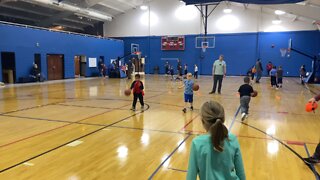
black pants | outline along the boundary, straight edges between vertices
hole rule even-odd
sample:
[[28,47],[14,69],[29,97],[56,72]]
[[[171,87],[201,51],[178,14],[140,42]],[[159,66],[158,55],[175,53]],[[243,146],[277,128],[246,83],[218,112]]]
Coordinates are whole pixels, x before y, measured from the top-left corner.
[[198,79],[198,71],[195,71],[194,74],[194,78],[197,79]]
[[251,75],[251,79],[254,80],[255,73],[252,73]]
[[139,99],[139,103],[140,101],[141,106],[144,106],[143,96],[142,93],[137,94],[135,93],[134,92],[134,97],[132,107],[135,109],[137,101],[138,97]]
[[223,75],[214,75],[214,82],[212,92],[216,93],[214,92],[216,92],[216,87],[218,82],[219,82],[218,87],[218,93],[221,93],[221,89],[222,85]]
[[276,80],[276,76],[271,76],[271,86],[275,86],[278,87]]

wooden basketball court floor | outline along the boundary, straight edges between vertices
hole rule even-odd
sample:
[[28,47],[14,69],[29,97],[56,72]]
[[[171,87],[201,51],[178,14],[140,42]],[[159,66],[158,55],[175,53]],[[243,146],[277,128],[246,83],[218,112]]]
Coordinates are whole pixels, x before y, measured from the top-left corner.
[[0,179],[68,179],[72,180],[95,179],[185,179],[188,165],[189,147],[193,138],[200,134],[205,133],[200,121],[199,112],[200,105],[207,100],[214,100],[219,102],[225,107],[226,117],[226,125],[232,133],[238,136],[241,148],[247,179],[266,179],[270,180],[287,179],[316,179],[316,173],[320,173],[320,165],[309,167],[302,161],[301,157],[306,157],[313,152],[320,138],[320,125],[319,110],[314,113],[305,113],[304,106],[308,99],[320,92],[320,88],[312,85],[302,86],[297,78],[284,78],[284,88],[276,90],[269,87],[269,79],[262,79],[261,84],[253,84],[254,88],[258,90],[259,95],[250,102],[250,117],[241,124],[239,109],[239,97],[235,94],[242,83],[243,77],[227,77],[223,82],[222,95],[209,95],[212,85],[212,78],[208,76],[199,78],[200,89],[194,96],[194,104],[195,110],[182,114],[183,100],[183,89],[178,89],[179,83],[168,80],[165,76],[147,75],[143,80],[145,84],[145,111],[140,111],[138,102],[136,112],[130,111],[133,96],[127,97],[122,93],[133,82],[126,79],[103,79],[99,78],[56,81],[18,86],[11,86],[0,89]]

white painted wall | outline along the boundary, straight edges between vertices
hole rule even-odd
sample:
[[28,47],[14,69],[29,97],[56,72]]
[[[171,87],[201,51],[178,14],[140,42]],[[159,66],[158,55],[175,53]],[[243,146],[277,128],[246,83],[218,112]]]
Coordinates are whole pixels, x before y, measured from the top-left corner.
[[[153,25],[153,20],[151,16],[151,23],[150,28],[147,20],[144,26],[141,22],[141,17],[146,13],[149,18],[149,11],[144,11],[139,8],[131,10],[123,14],[118,16],[111,22],[106,22],[104,26],[106,36],[111,37],[138,36],[145,36],[154,35],[158,36],[165,35],[177,35],[196,34],[203,33],[203,29],[199,11],[196,11],[193,20],[180,20],[175,15],[175,11],[181,6],[186,6],[177,0],[155,0],[150,3],[150,10],[157,18],[157,22]],[[288,15],[279,16],[282,22],[275,30],[272,21],[276,17],[273,13],[273,9],[277,9],[277,6],[264,6],[262,10],[259,5],[250,5],[246,9],[242,4],[234,3],[230,6],[233,11],[230,15],[235,16],[239,21],[239,27],[232,30],[221,30],[217,25],[217,21],[222,17],[226,15],[223,11],[227,4],[221,3],[214,11],[208,20],[208,34],[227,33],[238,33],[264,31],[276,31],[292,31],[311,30],[315,30],[316,26],[313,25],[311,20],[300,20],[292,21],[292,16]],[[184,14],[183,17],[187,16],[191,10],[190,10]],[[193,6],[192,6],[195,10],[197,9]]]

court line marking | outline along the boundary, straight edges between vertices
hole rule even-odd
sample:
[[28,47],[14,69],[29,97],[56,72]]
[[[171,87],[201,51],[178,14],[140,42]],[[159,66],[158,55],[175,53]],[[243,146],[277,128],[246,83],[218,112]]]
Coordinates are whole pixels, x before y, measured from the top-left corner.
[[[305,162],[306,165],[310,167],[308,168],[311,168],[316,178],[316,180],[319,180],[320,175],[319,175],[315,169],[313,164],[310,164],[310,165]],[[306,151],[308,157],[310,157],[310,154],[306,145],[305,143],[304,145],[303,145]]]
[[62,102],[57,102],[41,105],[39,105],[31,107],[20,109],[6,112],[0,113],[0,115],[4,115],[17,112],[22,111],[33,109],[34,109],[47,106],[54,105],[56,104],[66,102],[64,101],[60,101]]
[[[236,135],[237,137],[244,138],[256,139],[267,140],[273,140],[272,138],[260,137],[254,136],[238,135],[240,134]],[[312,142],[308,142],[296,141],[288,140],[284,140],[278,139],[284,142],[287,142],[285,143],[292,145],[288,142],[298,142],[299,144],[303,144],[303,143],[315,145],[319,143]],[[193,135],[206,134],[206,132],[202,131],[197,131],[189,130],[185,130],[187,131]],[[240,123],[242,122],[238,121],[236,121]],[[291,144],[294,145],[298,145],[296,144]]]
[[139,128],[133,127],[121,126],[117,126],[113,125],[108,128],[112,127],[117,128],[130,129],[144,131],[160,132],[167,133],[176,134],[178,134],[185,135],[190,133],[178,132],[173,131],[161,130],[153,129]]
[[239,106],[235,114],[234,115],[234,116],[230,125],[229,126],[229,130],[230,132],[232,128],[237,116],[238,115],[240,110],[240,106]]
[[188,134],[187,137],[185,137],[181,143],[167,156],[165,160],[163,160],[163,161],[157,168],[150,176],[148,179],[149,180],[151,180],[163,165],[170,157],[171,159],[171,157],[178,149],[184,142],[185,144],[185,142],[191,135],[192,134]]
[[85,108],[100,109],[111,109],[124,110],[128,110],[126,109],[120,109],[116,108],[104,107],[91,106],[83,105],[76,105],[64,104],[61,103],[57,104],[57,105],[69,107],[74,107]]
[[198,114],[194,117],[183,126],[179,131],[185,130],[185,128],[197,118],[200,114]]
[[172,168],[168,167],[167,169],[174,170],[174,171],[178,171],[182,172],[187,173],[187,170],[178,169],[176,168]]
[[[19,139],[15,141],[2,145],[0,147],[1,148],[17,143],[31,138],[47,133],[52,131],[55,130],[68,126],[73,124],[78,123],[84,120],[92,118],[106,113],[111,111],[113,110],[110,110],[103,112],[83,119],[82,119],[73,123],[69,122],[69,123],[62,126],[57,127],[46,131],[41,132],[37,134],[32,135],[21,139]],[[131,105],[129,104],[130,105],[125,105],[127,106]]]
[[[0,169],[0,173],[2,173],[13,168],[31,160],[35,159],[39,157],[49,153],[62,147],[63,147],[68,144],[72,142],[86,137],[102,130],[108,127],[123,121],[127,119],[142,113],[145,111],[141,111],[141,112],[136,113],[125,118],[119,120],[113,123],[106,126],[102,127],[87,134],[81,136],[77,138],[62,144],[54,148],[48,150],[44,152],[27,159],[22,161],[18,163],[1,170]],[[147,108],[146,110],[148,110]]]
[[[19,163],[13,165],[4,169],[0,170],[0,173],[4,172],[22,164],[33,159],[37,158],[50,152],[60,148],[73,141],[75,141],[83,138],[100,131],[106,128],[116,124],[134,116],[135,116],[138,114],[140,114],[146,111],[150,108],[150,106],[146,104],[148,108],[140,112],[134,114],[115,122],[103,127],[89,133],[72,140],[59,146],[52,149],[50,149],[42,153],[32,157]],[[35,134],[37,135],[30,136],[21,140],[18,141],[20,141],[31,138],[36,136],[40,134]],[[54,129],[50,130],[50,131],[63,127],[70,125],[72,124],[66,124],[66,125],[58,127]],[[147,99],[154,97],[159,96],[165,93],[162,93],[160,94],[148,97]],[[8,144],[12,144],[17,142],[12,142]],[[45,132],[40,133],[43,134],[47,132]],[[94,117],[98,115],[93,116]]]
[[[304,161],[301,155],[299,154],[289,146],[283,142],[279,139],[273,136],[268,134],[262,130],[258,128],[248,124],[244,122],[241,122],[241,124],[243,124],[260,132],[264,134],[269,137],[270,137],[274,140],[275,140],[284,146],[293,153],[301,160],[304,162]],[[312,168],[309,166],[308,166],[311,171],[313,172]]]

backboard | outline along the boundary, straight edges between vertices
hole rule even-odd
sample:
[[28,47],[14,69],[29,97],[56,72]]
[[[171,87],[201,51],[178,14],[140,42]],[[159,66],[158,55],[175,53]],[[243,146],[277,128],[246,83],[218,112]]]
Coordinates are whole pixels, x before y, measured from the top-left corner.
[[196,36],[195,47],[196,48],[215,48],[215,37],[213,36],[198,36],[197,38]]

